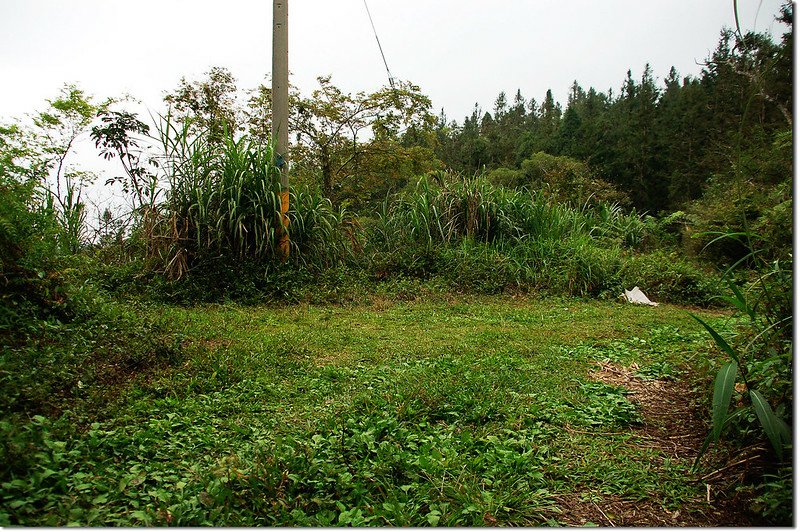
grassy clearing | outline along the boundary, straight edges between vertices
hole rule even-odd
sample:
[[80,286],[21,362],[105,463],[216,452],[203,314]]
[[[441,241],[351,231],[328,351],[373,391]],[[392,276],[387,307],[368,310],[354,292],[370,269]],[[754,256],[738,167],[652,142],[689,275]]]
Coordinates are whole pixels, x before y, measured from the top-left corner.
[[21,428],[4,421],[5,447],[34,457],[27,468],[11,473],[3,482],[2,524],[51,525],[386,525],[555,525],[560,523],[560,499],[612,496],[631,501],[648,500],[670,511],[704,504],[706,487],[689,481],[690,458],[676,459],[654,449],[632,444],[639,414],[622,389],[590,380],[589,371],[595,361],[636,362],[648,376],[667,373],[693,382],[711,347],[706,335],[684,310],[669,306],[646,308],[594,301],[462,297],[423,302],[394,302],[376,299],[372,305],[255,307],[224,305],[193,308],[153,307],[149,316],[184,331],[184,362],[136,380],[108,419],[78,429],[40,416]]

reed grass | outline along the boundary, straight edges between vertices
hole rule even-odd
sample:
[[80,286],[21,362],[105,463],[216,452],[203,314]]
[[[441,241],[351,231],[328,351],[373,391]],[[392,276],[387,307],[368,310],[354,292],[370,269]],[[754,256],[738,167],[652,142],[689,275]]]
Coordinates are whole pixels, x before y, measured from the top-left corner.
[[701,271],[689,267],[687,263],[659,256],[651,260],[633,260],[639,251],[644,253],[650,230],[656,230],[636,211],[626,212],[617,204],[584,205],[581,209],[553,202],[535,192],[492,185],[482,174],[466,179],[450,175],[437,175],[435,182],[422,177],[411,191],[383,203],[369,237],[373,249],[372,264],[379,279],[395,273],[426,277],[437,275],[447,278],[454,289],[489,293],[526,290],[583,296],[615,297],[636,284],[643,287],[658,288],[650,280],[654,274],[653,266],[659,262],[657,279],[677,273],[673,295],[660,290],[658,294],[677,302],[696,303],[698,297],[708,296],[708,288]]
[[446,181],[442,184],[432,183],[426,178],[421,178],[412,192],[401,196],[391,203],[385,202],[379,213],[379,220],[376,236],[380,242],[390,245],[397,239],[409,240],[421,244],[454,244],[465,238],[488,243],[495,243],[503,241],[517,241],[530,238],[550,240],[559,240],[575,232],[584,231],[588,219],[579,212],[564,206],[550,204],[535,194],[525,191],[492,186],[482,175],[467,179]]
[[289,227],[282,227],[280,212],[280,175],[274,165],[272,148],[247,136],[237,137],[227,131],[221,142],[210,142],[205,134],[192,134],[188,123],[175,123],[168,114],[161,122],[160,133],[163,155],[161,163],[168,190],[167,199],[150,225],[148,238],[154,243],[153,254],[159,256],[170,279],[181,278],[190,268],[206,259],[224,258],[234,261],[255,261],[270,263],[278,261],[277,240],[282,229],[289,232],[293,260],[295,264],[330,266],[348,255],[350,241],[345,211],[334,209],[330,201],[312,189],[290,190]]

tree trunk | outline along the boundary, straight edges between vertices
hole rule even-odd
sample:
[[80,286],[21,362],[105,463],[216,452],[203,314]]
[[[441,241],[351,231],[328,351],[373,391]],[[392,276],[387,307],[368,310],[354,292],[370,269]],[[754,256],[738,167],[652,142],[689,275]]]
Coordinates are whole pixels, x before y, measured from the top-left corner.
[[326,148],[324,146],[321,153],[321,166],[322,176],[323,194],[330,199],[332,194],[333,180],[333,171],[330,156]]

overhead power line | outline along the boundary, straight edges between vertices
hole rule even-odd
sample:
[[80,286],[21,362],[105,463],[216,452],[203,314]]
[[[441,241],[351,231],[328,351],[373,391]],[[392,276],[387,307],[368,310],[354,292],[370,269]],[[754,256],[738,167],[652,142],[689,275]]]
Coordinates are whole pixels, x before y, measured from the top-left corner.
[[390,71],[379,39],[377,33],[376,29],[367,4],[366,0],[363,0],[364,5],[368,15],[379,49],[381,55],[385,66],[391,88],[395,91],[394,80]]

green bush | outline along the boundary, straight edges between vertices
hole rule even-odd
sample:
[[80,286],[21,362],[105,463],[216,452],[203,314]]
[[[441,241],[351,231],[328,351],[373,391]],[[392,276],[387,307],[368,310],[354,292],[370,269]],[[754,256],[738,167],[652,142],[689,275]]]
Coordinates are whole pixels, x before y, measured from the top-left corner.
[[62,254],[59,245],[59,226],[53,211],[38,194],[42,191],[33,180],[21,181],[0,171],[0,283],[4,284],[0,296],[0,340],[23,334],[35,320],[50,319],[67,319],[71,313],[59,271]]
[[370,239],[380,249],[394,249],[397,242],[406,241],[427,245],[445,243],[456,244],[465,238],[487,243],[511,242],[529,237],[558,240],[572,233],[585,230],[586,218],[578,211],[562,206],[549,204],[540,198],[523,191],[492,186],[483,175],[467,179],[454,179],[438,184],[432,184],[425,178],[420,179],[415,189],[383,204]]
[[755,253],[751,251],[750,258],[760,266],[757,277],[750,283],[739,286],[729,272],[725,279],[729,293],[722,298],[734,307],[738,315],[733,332],[713,326],[697,316],[693,316],[708,332],[727,361],[718,371],[714,380],[711,413],[712,426],[697,459],[697,463],[711,443],[715,443],[724,437],[732,441],[738,449],[765,438],[770,442],[771,451],[764,461],[766,466],[761,485],[754,490],[760,492],[753,508],[771,523],[784,526],[792,522],[792,513],[790,501],[792,497],[791,463],[793,412],[793,383],[792,376],[793,354],[793,312],[791,307],[782,310],[783,304],[770,304],[775,299],[782,300],[792,293],[791,262],[767,264]]
[[618,204],[603,203],[586,212],[591,224],[592,235],[602,239],[606,239],[617,245],[633,249],[641,248],[648,232],[648,226],[643,217],[637,213],[635,209],[630,213],[625,213]]
[[718,280],[711,274],[694,265],[676,252],[657,251],[653,253],[629,256],[624,260],[620,272],[620,278],[625,288],[630,289],[637,285],[652,301],[705,307],[720,303],[714,299],[719,295]]
[[791,526],[794,521],[793,508],[794,508],[793,471],[793,467],[784,467],[773,473],[764,475],[764,484],[758,487],[758,496],[754,498],[753,510],[765,518],[767,524],[774,526]]
[[521,163],[521,172],[524,177],[523,185],[547,197],[551,202],[565,204],[578,208],[587,204],[598,205],[602,203],[616,203],[627,205],[630,201],[626,194],[620,191],[612,184],[602,179],[593,176],[587,164],[583,162],[564,156],[555,156],[542,152],[537,152]]
[[684,238],[684,245],[690,255],[702,258],[719,265],[731,265],[747,257],[750,251],[750,244],[743,236],[760,215],[759,201],[756,197],[759,193],[758,187],[752,182],[741,182],[735,187],[721,176],[715,176],[702,198],[691,204],[687,209],[690,223]]
[[435,185],[422,178],[415,189],[391,201],[387,200],[368,232],[370,266],[378,279],[397,274],[425,279],[440,275],[456,290],[496,293],[508,290],[537,290],[549,293],[613,298],[636,284],[657,301],[706,306],[716,293],[715,284],[706,273],[675,253],[659,252],[644,255],[631,253],[675,242],[676,224],[681,225],[683,213],[661,219],[626,212],[618,205],[603,204],[577,209],[550,203],[521,191],[491,186],[483,176],[470,179],[445,181]]
[[751,243],[758,252],[762,254],[762,258],[767,261],[786,260],[792,252],[793,234],[793,210],[792,183],[788,181],[778,185],[767,198],[768,205],[762,210],[761,215],[753,224],[752,233],[759,236]]
[[[686,243],[691,252],[720,264],[730,266],[743,260],[745,265],[752,268],[761,261],[785,260],[792,251],[793,222],[792,217],[792,181],[793,145],[791,130],[775,133],[772,148],[768,151],[756,146],[749,146],[737,155],[736,163],[727,172],[714,175],[702,197],[688,207],[692,222]],[[759,257],[751,255],[754,250]]]
[[622,262],[622,253],[619,247],[612,245],[603,245],[595,241],[587,235],[577,235],[569,239],[561,240],[530,239],[508,248],[507,253],[515,265],[517,285],[528,290],[537,290],[553,295],[568,295],[601,297],[613,297],[620,286],[619,273]]
[[515,269],[513,260],[495,246],[473,241],[466,238],[460,245],[443,247],[438,258],[438,269],[451,287],[458,291],[490,294],[503,292],[509,288],[516,288],[519,284]]
[[[580,236],[564,241],[556,241],[532,239],[500,245],[465,239],[456,245],[440,245],[426,248],[410,244],[405,253],[378,254],[373,266],[379,269],[381,279],[398,274],[424,279],[441,278],[454,290],[471,293],[494,293],[539,291],[554,295],[565,294],[596,297],[616,297],[622,288],[620,273],[623,263],[623,252],[617,247],[600,245],[587,236]],[[398,261],[390,270],[387,264],[388,259]],[[403,264],[402,258],[411,259]]]
[[581,239],[573,239],[564,250],[564,271],[568,280],[568,289],[571,294],[583,296],[597,296],[614,297],[620,286],[619,275],[623,265],[623,261],[619,248],[611,247],[602,247],[585,237]]
[[511,188],[522,187],[527,184],[525,175],[522,171],[503,167],[500,167],[489,172],[486,179],[495,186],[501,186]]

